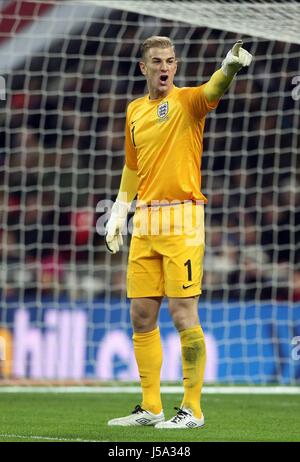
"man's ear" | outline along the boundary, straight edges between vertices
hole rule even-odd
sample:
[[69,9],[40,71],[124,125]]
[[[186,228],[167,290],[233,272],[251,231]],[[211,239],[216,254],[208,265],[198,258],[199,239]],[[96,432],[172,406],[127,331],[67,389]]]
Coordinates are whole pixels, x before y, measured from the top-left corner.
[[145,63],[141,61],[140,63],[139,61],[139,65],[141,72],[145,77],[146,73],[146,67]]

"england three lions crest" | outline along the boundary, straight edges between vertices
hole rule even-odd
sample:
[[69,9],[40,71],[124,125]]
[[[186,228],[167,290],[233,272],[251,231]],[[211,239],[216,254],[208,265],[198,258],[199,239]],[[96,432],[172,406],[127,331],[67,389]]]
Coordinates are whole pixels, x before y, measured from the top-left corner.
[[159,105],[157,109],[157,113],[159,118],[162,119],[166,118],[167,115],[169,110],[169,106],[167,101]]

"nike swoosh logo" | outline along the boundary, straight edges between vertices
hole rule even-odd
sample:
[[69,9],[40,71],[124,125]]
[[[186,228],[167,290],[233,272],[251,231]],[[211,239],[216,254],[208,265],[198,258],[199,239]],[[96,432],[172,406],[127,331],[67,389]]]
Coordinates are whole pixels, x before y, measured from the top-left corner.
[[186,289],[194,285],[195,284],[192,284],[187,286],[183,285],[183,287],[182,285],[183,289]]

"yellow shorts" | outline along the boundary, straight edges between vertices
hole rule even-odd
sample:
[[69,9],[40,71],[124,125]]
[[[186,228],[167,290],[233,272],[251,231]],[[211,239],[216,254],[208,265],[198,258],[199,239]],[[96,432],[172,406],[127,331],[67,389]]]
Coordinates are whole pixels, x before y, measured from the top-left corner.
[[204,205],[191,202],[186,203],[172,206],[149,207],[138,209],[134,215],[132,236],[129,255],[127,275],[127,294],[129,298],[162,296],[175,297],[187,297],[196,296],[201,293],[201,284],[203,272],[203,261],[205,244],[204,233]]

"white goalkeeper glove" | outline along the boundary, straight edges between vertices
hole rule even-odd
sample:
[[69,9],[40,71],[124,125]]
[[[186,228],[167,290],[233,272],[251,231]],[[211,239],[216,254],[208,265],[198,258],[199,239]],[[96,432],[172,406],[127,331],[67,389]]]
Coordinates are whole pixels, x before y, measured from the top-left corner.
[[221,69],[226,76],[232,76],[238,72],[242,67],[249,66],[251,62],[253,57],[249,52],[242,48],[241,48],[243,44],[242,40],[237,41],[232,48],[227,54],[225,58],[222,63]]
[[127,216],[130,209],[130,203],[123,202],[116,200],[112,208],[111,215],[105,227],[106,234],[105,235],[105,242],[108,250],[113,254],[117,253],[120,249],[123,243],[122,231],[126,222]]

